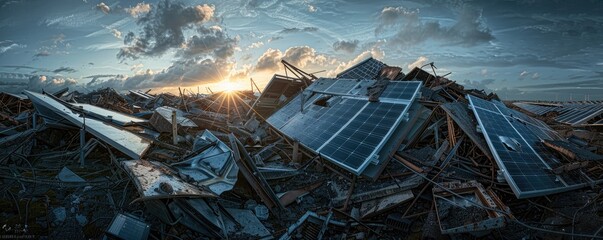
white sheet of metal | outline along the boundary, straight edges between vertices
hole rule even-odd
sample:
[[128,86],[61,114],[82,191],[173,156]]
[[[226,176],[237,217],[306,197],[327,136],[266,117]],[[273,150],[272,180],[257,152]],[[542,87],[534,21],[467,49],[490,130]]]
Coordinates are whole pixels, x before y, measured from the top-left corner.
[[145,138],[141,137],[123,129],[118,128],[107,123],[95,119],[82,117],[79,113],[75,112],[68,107],[50,97],[43,94],[27,91],[25,93],[35,106],[37,111],[45,118],[50,114],[49,118],[56,121],[66,120],[70,123],[78,127],[84,127],[86,131],[103,141],[114,147],[132,158],[139,159],[146,151],[150,147],[151,141]]

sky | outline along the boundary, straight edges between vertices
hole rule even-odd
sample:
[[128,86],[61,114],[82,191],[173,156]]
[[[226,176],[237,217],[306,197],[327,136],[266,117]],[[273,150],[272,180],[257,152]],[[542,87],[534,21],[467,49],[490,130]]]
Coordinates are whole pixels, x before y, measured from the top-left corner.
[[369,57],[374,57],[391,66],[400,66],[407,73],[412,67],[434,62],[437,73],[466,86],[495,92],[505,100],[603,100],[603,1],[511,0],[492,1],[482,0],[367,1],[258,0],[226,1],[181,1],[45,0],[0,0],[0,91],[19,92],[24,89],[53,91],[64,87],[83,92],[109,86],[120,91],[135,89],[175,92],[180,87],[195,92],[219,91],[228,88],[250,89],[250,77],[262,88],[275,73],[285,74],[279,60],[284,59],[308,72],[318,72],[316,76],[329,77]]

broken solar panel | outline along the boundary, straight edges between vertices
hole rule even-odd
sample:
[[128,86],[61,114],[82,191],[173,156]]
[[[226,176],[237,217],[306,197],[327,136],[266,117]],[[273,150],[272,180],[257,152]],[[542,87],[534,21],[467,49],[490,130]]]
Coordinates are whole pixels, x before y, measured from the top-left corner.
[[375,79],[378,75],[383,67],[386,67],[387,65],[371,57],[348,69],[338,74],[336,78],[343,79]]
[[151,146],[151,141],[123,129],[115,127],[108,123],[95,119],[86,117],[72,110],[75,107],[68,103],[62,103],[47,95],[28,91],[24,91],[35,106],[38,113],[45,119],[54,122],[65,122],[65,120],[73,125],[84,128],[88,132],[124,153],[130,157],[138,160],[147,150]]
[[567,104],[562,107],[559,111],[559,116],[555,118],[559,122],[566,123],[572,125],[577,125],[584,124],[595,117],[603,115],[603,104],[599,103],[600,104]]
[[499,102],[491,102],[469,95],[469,100],[480,127],[499,167],[503,172],[505,178],[518,198],[523,198],[539,196],[566,191],[586,186],[588,177],[581,171],[560,175],[555,174],[551,171],[563,163],[543,144],[543,140],[551,140],[564,141],[558,134],[545,124],[540,121],[508,108]]
[[377,156],[380,149],[389,141],[392,134],[400,125],[409,106],[416,97],[421,86],[421,82],[405,81],[391,81],[382,93],[379,102],[368,102],[367,88],[376,82],[371,80],[331,79],[323,78],[316,81],[267,120],[271,125],[286,135],[298,141],[303,145],[319,154],[330,161],[356,174],[360,175],[371,162],[377,163],[388,156]]
[[603,115],[603,104],[598,102],[586,103],[575,103],[553,104],[544,105],[539,103],[522,102],[518,102],[513,104],[525,110],[538,115],[544,115],[550,112],[556,112],[559,114],[555,118],[556,121],[574,126],[584,124],[596,123],[597,120],[591,121],[592,120]]
[[553,105],[549,106],[526,103],[521,102],[517,102],[513,104],[529,112],[539,115],[544,115],[559,108],[559,106],[555,106]]

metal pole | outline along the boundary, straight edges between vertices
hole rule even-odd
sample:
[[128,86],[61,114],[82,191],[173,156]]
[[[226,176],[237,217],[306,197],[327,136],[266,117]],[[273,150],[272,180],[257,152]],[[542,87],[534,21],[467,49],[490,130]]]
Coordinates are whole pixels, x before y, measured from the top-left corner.
[[178,144],[178,141],[177,136],[178,138],[177,129],[177,123],[176,112],[174,109],[172,112],[172,117],[171,115],[172,121],[173,144],[176,145]]
[[85,132],[86,122],[85,114],[82,106],[80,106],[80,110],[82,110],[83,124],[81,129],[80,130],[80,167],[84,167],[85,163],[84,154],[85,136]]
[[[34,112],[32,115],[32,128],[35,129],[36,129],[37,125],[37,112]],[[36,143],[36,139],[34,136],[33,140],[33,144],[35,147]]]

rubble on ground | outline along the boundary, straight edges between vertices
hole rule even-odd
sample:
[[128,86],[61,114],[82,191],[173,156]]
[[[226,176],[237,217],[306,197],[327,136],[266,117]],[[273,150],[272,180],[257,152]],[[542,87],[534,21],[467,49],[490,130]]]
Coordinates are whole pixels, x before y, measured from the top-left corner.
[[547,102],[503,101],[494,93],[465,88],[454,81],[437,74],[432,63],[405,73],[399,68],[370,58],[331,78],[319,78],[283,61],[285,75],[275,75],[261,92],[252,80],[253,90],[202,94],[181,88],[178,95],[137,90],[121,93],[109,88],[83,93],[63,89],[55,93],[26,91],[21,94],[0,93],[0,236],[28,236],[33,238],[116,239],[415,239],[580,239],[603,238],[603,135],[602,131],[603,105],[601,101],[573,102]]

